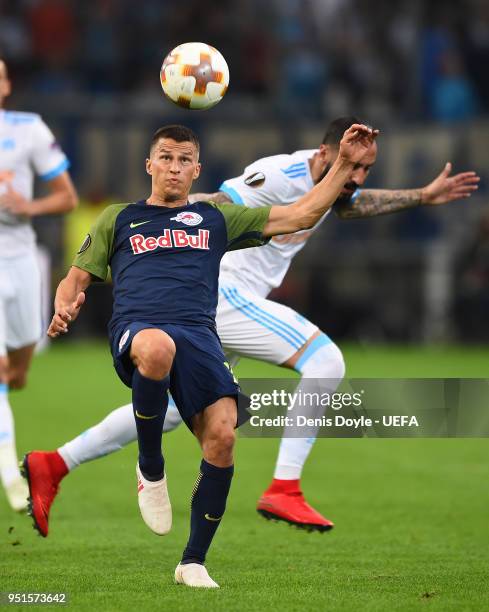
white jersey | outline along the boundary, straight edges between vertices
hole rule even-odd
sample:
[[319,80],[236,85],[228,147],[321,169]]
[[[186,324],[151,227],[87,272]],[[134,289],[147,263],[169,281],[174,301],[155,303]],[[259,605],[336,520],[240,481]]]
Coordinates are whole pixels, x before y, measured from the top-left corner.
[[[57,144],[51,131],[37,114],[0,110],[0,195],[6,191],[6,182],[11,182],[13,188],[30,201],[33,196],[34,175],[38,175],[41,180],[51,180],[66,170],[70,164]],[[16,257],[33,251],[35,244],[35,235],[29,220],[9,213],[0,207],[0,258]]]
[[[273,205],[287,205],[296,201],[310,190],[314,185],[311,175],[309,161],[317,150],[304,150],[289,154],[277,155],[261,159],[249,165],[241,176],[227,180],[222,184],[219,190],[227,193],[236,204],[243,204],[252,208]],[[280,285],[294,257],[305,245],[308,239],[330,213],[329,209],[313,228],[286,235],[274,236],[267,245],[226,253],[222,260],[220,270],[220,283],[228,283],[237,284],[260,296],[266,297],[272,289]]]

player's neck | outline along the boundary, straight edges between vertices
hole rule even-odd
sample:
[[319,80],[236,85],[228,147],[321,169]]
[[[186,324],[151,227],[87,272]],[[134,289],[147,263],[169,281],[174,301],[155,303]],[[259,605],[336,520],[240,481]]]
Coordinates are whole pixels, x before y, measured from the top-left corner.
[[188,204],[188,197],[175,200],[169,200],[161,196],[156,195],[152,194],[147,198],[146,203],[149,205],[161,206],[166,207],[180,207],[184,206]]
[[319,152],[316,152],[308,161],[312,180],[314,184],[318,183],[324,175],[324,165],[320,157]]
[[309,165],[309,170],[311,173],[312,182],[316,185],[319,181],[321,174],[321,169],[319,159],[319,153],[314,153],[314,155],[308,159]]

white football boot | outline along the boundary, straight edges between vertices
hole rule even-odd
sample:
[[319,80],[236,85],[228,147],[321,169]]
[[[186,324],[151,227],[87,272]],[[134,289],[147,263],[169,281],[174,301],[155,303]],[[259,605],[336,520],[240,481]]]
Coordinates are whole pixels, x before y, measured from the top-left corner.
[[178,564],[175,571],[175,581],[179,584],[184,584],[191,587],[204,588],[219,588],[219,586],[209,575],[204,565],[193,563],[187,564]]
[[0,444],[0,468],[1,480],[9,503],[13,510],[19,512],[26,511],[28,507],[29,488],[26,482],[22,477],[19,469],[17,455],[15,445],[11,441],[6,443]]
[[142,474],[137,463],[136,471],[138,482],[138,501],[141,514],[144,521],[151,530],[158,535],[166,535],[171,530],[172,522],[172,511],[167,486],[166,474],[163,479],[155,482],[146,480]]
[[21,477],[6,485],[4,487],[8,501],[13,510],[19,512],[27,511],[28,507],[29,489],[25,480]]

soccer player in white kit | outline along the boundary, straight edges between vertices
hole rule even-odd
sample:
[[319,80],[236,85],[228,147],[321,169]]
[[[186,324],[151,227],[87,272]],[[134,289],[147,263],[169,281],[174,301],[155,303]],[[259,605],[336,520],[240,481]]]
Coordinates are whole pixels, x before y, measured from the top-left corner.
[[[10,93],[11,87],[5,62],[0,59],[0,477],[9,502],[14,510],[21,511],[27,509],[28,489],[20,474],[16,452],[13,415],[9,401],[9,389],[20,389],[25,386],[28,370],[35,346],[41,335],[41,280],[37,262],[35,235],[29,219],[34,216],[69,211],[76,206],[77,196],[68,174],[68,160],[58,146],[52,133],[37,114],[7,111],[3,109],[3,101]],[[33,184],[35,175],[46,182],[49,192],[46,197],[33,199]]]
[[[256,358],[298,371],[302,377],[298,391],[316,385],[319,392],[333,392],[344,376],[345,367],[341,351],[328,336],[301,315],[286,306],[266,299],[271,290],[280,285],[294,256],[302,249],[313,232],[327,217],[329,210],[313,230],[273,238],[268,245],[225,254],[221,264],[220,291],[216,320],[218,333],[230,362],[234,364],[239,356]],[[252,207],[293,203],[312,188],[325,174],[337,156],[339,143],[345,130],[358,120],[354,117],[344,117],[331,122],[319,149],[299,151],[289,155],[277,155],[259,160],[247,167],[241,176],[225,181],[216,194],[195,194],[193,200],[228,201]],[[36,525],[42,535],[48,535],[49,511],[62,477],[80,464],[115,451],[137,438],[131,404],[112,412],[101,422],[54,452],[31,452],[26,456]],[[478,178],[473,171],[452,176],[450,163],[426,188],[406,190],[361,190],[376,157],[378,146],[374,143],[355,167],[334,208],[341,217],[350,218],[383,214],[421,205],[437,205],[468,196],[477,188]],[[314,431],[307,438],[299,437],[295,429],[286,427],[281,442],[273,480],[258,502],[257,510],[265,517],[281,520],[308,530],[327,531],[334,524],[306,503],[301,491],[300,480],[303,467],[315,441]],[[181,422],[177,411],[170,403],[165,422],[165,432],[173,429]],[[323,415],[324,406],[313,406],[307,416],[316,417]]]

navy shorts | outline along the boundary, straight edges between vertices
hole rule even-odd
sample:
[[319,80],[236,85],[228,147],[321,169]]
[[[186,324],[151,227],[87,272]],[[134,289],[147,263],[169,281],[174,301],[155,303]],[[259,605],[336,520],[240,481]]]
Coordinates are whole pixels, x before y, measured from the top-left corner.
[[230,396],[235,398],[238,404],[238,426],[250,418],[245,408],[247,401],[239,400],[240,388],[226,360],[217,332],[206,326],[169,324],[157,325],[140,322],[134,322],[129,324],[121,325],[116,328],[111,339],[111,346],[115,369],[123,383],[131,387],[133,374],[135,367],[130,357],[130,347],[135,334],[144,329],[154,328],[163,330],[174,340],[176,351],[170,375],[170,391],[177,407],[187,426],[191,429],[191,418],[222,397]]

